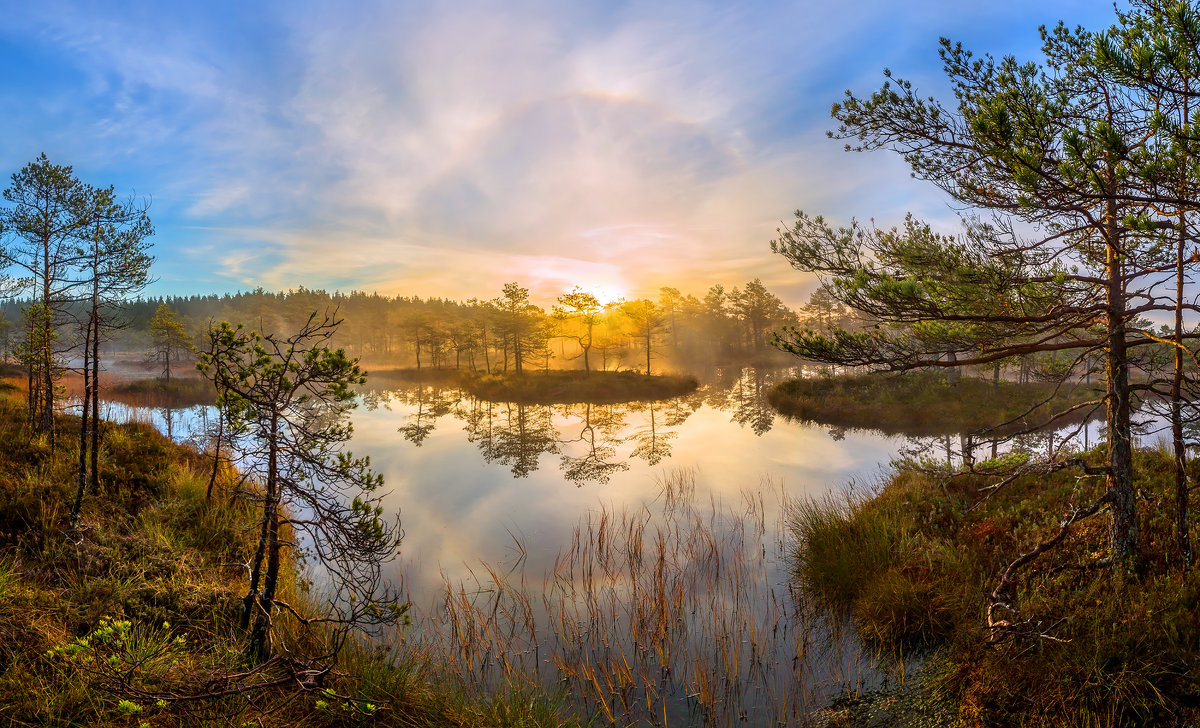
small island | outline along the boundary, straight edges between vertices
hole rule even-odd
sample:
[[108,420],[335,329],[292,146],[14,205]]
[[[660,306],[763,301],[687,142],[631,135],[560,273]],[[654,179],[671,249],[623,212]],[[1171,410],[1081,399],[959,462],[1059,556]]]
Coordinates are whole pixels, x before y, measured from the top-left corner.
[[[848,429],[871,429],[890,435],[927,436],[953,435],[991,428],[998,434],[1050,425],[1063,426],[1080,422],[1096,409],[1085,405],[1102,396],[1090,386],[1082,383],[1062,385],[1038,382],[1025,383],[965,377],[953,382],[940,372],[913,372],[902,374],[873,374],[800,378],[780,383],[769,392],[768,401],[782,414],[795,420]],[[1078,409],[1062,414],[1078,404]]]
[[529,372],[487,373],[445,369],[396,369],[369,373],[369,381],[373,384],[394,380],[410,382],[439,383],[460,388],[479,399],[496,402],[510,402],[522,404],[614,404],[643,401],[659,401],[690,393],[698,388],[698,380],[692,375],[666,374],[647,375],[628,370],[612,371],[546,370]]
[[631,371],[607,371],[586,373],[577,371],[546,371],[521,374],[494,374],[465,378],[462,383],[465,390],[481,399],[529,404],[553,404],[576,403],[608,404],[669,399],[695,390],[698,385],[697,379],[689,375],[657,374],[649,376]]

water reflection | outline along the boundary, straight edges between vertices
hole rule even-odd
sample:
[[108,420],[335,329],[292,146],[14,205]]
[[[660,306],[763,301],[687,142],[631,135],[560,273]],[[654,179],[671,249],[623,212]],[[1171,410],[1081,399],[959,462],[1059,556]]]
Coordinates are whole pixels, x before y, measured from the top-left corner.
[[[579,427],[577,438],[563,440],[563,445],[571,451],[561,454],[560,467],[567,480],[580,486],[588,482],[607,483],[614,473],[629,470],[629,464],[619,457],[617,447],[613,444],[624,424],[623,414],[618,407],[611,405],[594,405],[589,403],[583,405],[582,423]],[[564,428],[570,433],[572,428]]]
[[558,455],[558,467],[566,481],[582,486],[588,483],[606,484],[614,474],[628,470],[632,459],[654,466],[669,460],[681,426],[703,406],[730,413],[729,421],[759,437],[772,430],[776,415],[765,395],[776,382],[796,374],[795,369],[771,370],[732,368],[709,373],[709,382],[691,394],[664,401],[611,404],[586,403],[549,405],[492,402],[475,397],[460,389],[438,383],[416,382],[369,389],[362,397],[367,410],[402,408],[404,415],[398,431],[404,440],[420,448],[447,417],[460,423],[468,442],[477,447],[485,462],[506,467],[515,478],[525,478],[542,467],[545,455]]
[[[731,369],[710,373],[696,392],[667,401],[618,405],[527,405],[482,401],[457,389],[427,382],[364,391],[362,407],[353,414],[355,454],[369,456],[391,490],[386,507],[402,516],[406,534],[393,580],[405,588],[418,620],[409,638],[435,634],[446,618],[450,597],[481,620],[527,608],[538,633],[530,641],[552,651],[532,653],[527,666],[556,685],[579,664],[624,670],[628,666],[665,680],[652,686],[657,707],[666,707],[672,725],[696,722],[739,722],[744,710],[753,724],[796,723],[805,708],[842,686],[858,686],[863,680],[852,639],[830,654],[815,646],[825,629],[802,624],[790,601],[782,504],[793,498],[823,497],[855,483],[869,487],[905,445],[940,460],[985,457],[1010,445],[956,437],[912,440],[777,420],[765,396],[775,383],[798,372]],[[661,583],[683,609],[660,633],[661,655],[636,638],[635,621],[656,612],[631,594],[652,595]],[[201,431],[204,409],[191,412],[143,410],[141,415],[180,440],[186,430]],[[686,670],[731,659],[730,684],[702,682],[711,672]],[[1063,433],[1052,440],[1027,439],[1012,446],[1059,448]],[[587,628],[578,639],[561,639],[552,630],[577,624]],[[662,487],[685,470],[686,493]],[[607,690],[594,699],[622,702],[634,696]],[[508,644],[495,646],[498,655],[526,654]],[[612,619],[590,620],[599,608]],[[708,580],[745,574],[729,583]],[[733,694],[734,682],[750,692]]]

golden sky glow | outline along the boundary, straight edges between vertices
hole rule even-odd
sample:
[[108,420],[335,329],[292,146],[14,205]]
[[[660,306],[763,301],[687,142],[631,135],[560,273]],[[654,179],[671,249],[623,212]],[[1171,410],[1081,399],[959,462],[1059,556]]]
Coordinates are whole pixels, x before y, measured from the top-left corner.
[[13,72],[0,79],[7,124],[0,149],[6,169],[15,170],[44,150],[55,163],[71,163],[85,180],[153,196],[158,260],[155,294],[298,286],[457,298],[495,296],[505,281],[520,280],[543,303],[576,285],[623,297],[669,285],[700,295],[712,284],[739,285],[757,277],[794,304],[814,286],[767,250],[776,227],[798,207],[843,222],[854,216],[891,224],[908,211],[952,225],[955,214],[934,190],[910,180],[903,162],[889,154],[849,155],[825,137],[829,108],[847,87],[870,92],[888,65],[941,93],[936,38],[945,34],[992,53],[1035,54],[1041,22],[1108,23],[1111,7],[1061,0],[978,6],[860,0],[835,7],[809,3],[597,2],[550,3],[533,0],[331,4],[305,0],[252,4],[20,3],[7,12],[0,52]]

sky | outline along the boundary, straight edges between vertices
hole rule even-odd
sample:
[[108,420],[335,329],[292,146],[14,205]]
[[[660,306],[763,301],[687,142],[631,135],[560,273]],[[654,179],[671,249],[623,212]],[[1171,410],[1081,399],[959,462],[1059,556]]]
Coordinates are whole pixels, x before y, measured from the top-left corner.
[[1037,59],[1039,25],[1059,22],[1100,30],[1114,21],[1109,3],[1059,0],[992,2],[766,2],[421,0],[164,3],[160,2],[8,3],[0,37],[0,172],[6,177],[43,152],[87,182],[149,199],[156,232],[153,296],[303,287],[466,299],[495,297],[505,282],[517,280],[544,303],[577,285],[611,299],[670,286],[700,295],[715,282],[731,287],[758,277],[789,304],[801,304],[815,283],[769,251],[769,242],[798,208],[842,223],[854,218],[891,226],[909,212],[953,230],[956,212],[933,186],[911,179],[904,162],[891,152],[849,153],[828,137],[830,107],[849,89],[862,95],[880,87],[885,66],[939,99],[949,96],[937,55],[938,37],[947,36],[978,52]]

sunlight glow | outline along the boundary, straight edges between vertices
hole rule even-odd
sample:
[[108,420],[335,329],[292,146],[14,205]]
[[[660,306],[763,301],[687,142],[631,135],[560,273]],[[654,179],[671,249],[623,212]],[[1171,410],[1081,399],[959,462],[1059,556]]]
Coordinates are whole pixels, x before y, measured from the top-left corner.
[[598,301],[603,305],[621,300],[629,300],[631,296],[625,287],[614,285],[597,285],[595,286],[582,286],[583,289],[595,296]]

